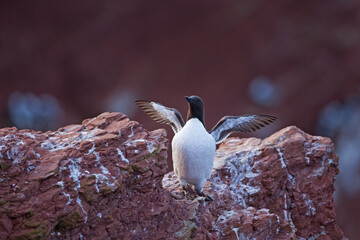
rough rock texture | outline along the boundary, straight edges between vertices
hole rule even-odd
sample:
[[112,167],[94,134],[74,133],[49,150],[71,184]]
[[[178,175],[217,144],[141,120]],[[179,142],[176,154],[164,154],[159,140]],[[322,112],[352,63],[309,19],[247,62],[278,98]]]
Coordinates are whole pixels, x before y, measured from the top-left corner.
[[[333,151],[333,143],[327,138],[310,136],[294,126],[284,129],[263,140],[252,138],[245,139],[229,138],[217,149],[214,169],[210,180],[204,188],[204,192],[214,197],[215,201],[208,203],[187,202],[194,210],[194,216],[193,220],[199,227],[194,231],[193,236],[201,236],[207,234],[213,238],[236,239],[293,239],[344,239],[341,229],[335,224],[335,208],[333,198],[335,176],[338,172],[338,157]],[[173,174],[169,172],[163,180],[163,186],[170,191],[175,198],[182,198],[179,184]]]
[[45,133],[7,128],[0,130],[0,239],[199,239],[242,239],[246,238],[273,239],[309,238],[314,239],[343,239],[342,231],[336,225],[333,199],[332,195],[338,160],[333,151],[333,145],[329,139],[310,136],[295,127],[288,127],[263,140],[253,138],[247,139],[230,138],[219,147],[211,180],[206,184],[204,191],[215,199],[211,202],[205,202],[201,196],[193,200],[184,199],[179,184],[171,172],[167,174],[165,130],[148,132],[140,125],[117,113],[105,113],[95,118],[86,120],[80,125],[71,125],[54,132]]
[[160,232],[160,225],[154,225],[152,221],[158,222],[165,221],[160,213],[170,208],[166,205],[171,199],[162,193],[161,180],[167,169],[166,159],[165,130],[147,132],[137,122],[129,121],[125,115],[114,113],[105,113],[95,118],[86,120],[80,125],[72,125],[62,128],[55,132],[42,133],[12,128],[1,129],[0,136],[1,161],[0,166],[0,239],[65,239],[79,239],[80,235],[87,239],[103,239],[105,235],[115,239],[136,237],[139,233],[146,236],[148,231],[153,233]]

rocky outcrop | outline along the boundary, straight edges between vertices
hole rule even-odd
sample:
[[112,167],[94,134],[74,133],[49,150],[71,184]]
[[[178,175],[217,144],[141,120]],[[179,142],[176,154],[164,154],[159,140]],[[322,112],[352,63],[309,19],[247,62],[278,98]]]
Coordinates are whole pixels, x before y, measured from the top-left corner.
[[329,139],[307,135],[296,127],[288,127],[263,140],[253,138],[247,139],[230,138],[221,145],[216,154],[214,172],[203,190],[215,199],[207,203],[201,196],[191,200],[184,198],[180,186],[172,172],[167,174],[166,133],[161,129],[149,132],[137,123],[118,113],[105,113],[97,117],[85,120],[81,125],[70,125],[53,132],[38,132],[8,128],[0,130],[0,239],[205,239],[245,239],[249,238],[272,239],[310,238],[315,239],[343,239],[342,231],[336,226],[333,197],[334,178],[337,173],[338,158],[333,151],[333,145]]
[[[194,231],[195,236],[207,234],[214,238],[237,239],[343,239],[343,234],[335,222],[335,213],[333,197],[335,176],[338,172],[338,156],[333,152],[333,143],[327,138],[310,136],[294,126],[284,129],[263,140],[252,138],[245,139],[229,138],[217,149],[214,169],[210,180],[203,190],[215,199],[213,203],[189,203],[194,210],[194,222],[201,226]],[[168,173],[163,181],[163,185],[176,198],[183,199],[179,185],[172,173]]]
[[102,239],[106,236],[116,239],[134,237],[138,235],[146,235],[150,231],[156,234],[160,227],[153,224],[153,220],[157,222],[162,221],[160,213],[166,210],[171,197],[166,197],[161,186],[161,180],[167,169],[165,130],[147,132],[136,122],[130,121],[123,115],[115,113],[105,113],[95,118],[86,120],[80,125],[72,125],[62,128],[55,132],[40,133],[12,128],[2,129],[1,133],[0,204],[1,211],[0,232],[1,239],[71,239],[78,239],[82,237],[86,239]]

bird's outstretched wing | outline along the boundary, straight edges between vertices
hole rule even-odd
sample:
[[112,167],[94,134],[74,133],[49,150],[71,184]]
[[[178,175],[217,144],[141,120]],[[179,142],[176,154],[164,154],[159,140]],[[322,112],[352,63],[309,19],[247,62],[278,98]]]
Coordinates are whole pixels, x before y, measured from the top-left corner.
[[254,131],[263,127],[276,120],[277,118],[273,116],[267,115],[242,115],[240,116],[226,116],[221,119],[213,128],[209,133],[213,136],[217,144],[220,143],[228,137],[231,133],[236,132],[245,132],[243,133]]
[[175,133],[176,133],[181,130],[185,123],[179,111],[173,108],[169,108],[159,103],[154,102],[150,101],[138,100],[136,101],[135,101],[138,106],[154,120],[159,123],[163,124],[167,124],[171,126],[174,132]]

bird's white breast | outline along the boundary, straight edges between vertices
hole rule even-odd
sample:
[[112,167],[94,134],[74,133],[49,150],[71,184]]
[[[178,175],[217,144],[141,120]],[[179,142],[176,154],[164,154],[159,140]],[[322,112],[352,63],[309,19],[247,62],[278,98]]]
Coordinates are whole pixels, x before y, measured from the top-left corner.
[[175,173],[179,178],[183,178],[189,183],[195,185],[201,180],[205,179],[206,181],[210,176],[212,171],[214,160],[216,147],[215,140],[206,130],[201,122],[196,118],[192,118],[186,122],[185,126],[175,135],[172,141],[172,151]]

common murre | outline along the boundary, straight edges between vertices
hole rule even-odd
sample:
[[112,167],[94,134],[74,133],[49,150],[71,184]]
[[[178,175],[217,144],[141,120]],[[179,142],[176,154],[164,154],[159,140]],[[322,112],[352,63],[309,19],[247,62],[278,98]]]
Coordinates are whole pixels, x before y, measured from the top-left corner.
[[166,124],[171,126],[175,134],[172,141],[172,146],[173,168],[176,175],[181,183],[184,193],[187,198],[186,184],[190,184],[195,186],[196,193],[201,196],[204,196],[206,200],[212,200],[210,196],[205,195],[202,190],[206,180],[210,178],[213,166],[215,156],[216,144],[220,143],[226,139],[232,132],[250,132],[261,128],[276,120],[276,117],[268,115],[252,115],[230,116],[225,116],[208,132],[206,129],[204,121],[204,107],[202,99],[197,96],[185,97],[188,102],[188,111],[185,123],[179,111],[173,108],[166,107],[162,104],[150,101],[138,100],[135,103],[154,120],[159,123]]

